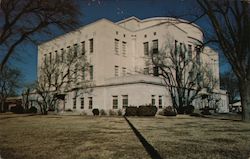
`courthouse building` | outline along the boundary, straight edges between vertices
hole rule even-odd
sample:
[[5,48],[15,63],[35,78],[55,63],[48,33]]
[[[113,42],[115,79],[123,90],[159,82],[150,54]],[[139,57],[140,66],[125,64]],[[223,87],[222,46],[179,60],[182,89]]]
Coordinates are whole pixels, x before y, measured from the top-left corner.
[[[105,19],[101,19],[78,29],[43,43],[38,46],[38,77],[40,73],[40,67],[45,59],[45,56],[52,58],[58,53],[60,57],[61,52],[66,50],[71,47],[78,46],[79,51],[83,49],[90,65],[82,80],[86,80],[93,83],[93,88],[88,93],[84,89],[77,92],[75,88],[70,89],[64,92],[66,98],[59,104],[64,105],[63,109],[66,110],[70,109],[76,112],[85,112],[90,114],[94,108],[109,110],[121,110],[127,106],[136,106],[150,104],[157,106],[159,110],[167,106],[171,106],[172,104],[170,95],[162,79],[152,75],[153,69],[146,64],[145,59],[149,59],[150,50],[160,50],[164,48],[170,36],[175,42],[185,44],[189,48],[191,52],[195,52],[195,46],[189,37],[203,41],[203,35],[201,29],[194,24],[184,23],[179,23],[177,19],[166,17],[155,17],[141,20],[135,17],[131,17],[121,21],[115,22]],[[201,60],[206,62],[213,72],[213,74],[219,81],[219,61],[217,53],[211,51],[209,56],[201,54]],[[227,92],[220,90],[219,82],[214,89],[214,94],[220,98],[220,103],[217,109],[221,112],[228,112],[228,101],[226,93]],[[201,102],[196,101],[193,103],[196,108],[202,108]]]

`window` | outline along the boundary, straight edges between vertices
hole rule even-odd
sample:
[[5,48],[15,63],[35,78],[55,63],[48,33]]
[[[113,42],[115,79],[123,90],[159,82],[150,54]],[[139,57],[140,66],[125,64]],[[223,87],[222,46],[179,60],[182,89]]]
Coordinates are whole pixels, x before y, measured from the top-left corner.
[[152,106],[155,106],[155,95],[152,95],[151,100],[151,102]]
[[128,107],[128,95],[122,95],[122,107],[124,108]]
[[158,53],[158,40],[153,40],[153,51],[154,55],[156,53]]
[[149,46],[148,42],[145,42],[143,43],[144,47],[144,55],[149,55]]
[[44,63],[46,66],[47,62],[47,54],[44,54]]
[[62,47],[61,52],[61,61],[64,62],[64,49]]
[[85,67],[83,67],[82,70],[82,80],[85,80]]
[[159,108],[162,108],[162,96],[159,96],[159,102],[158,100],[159,104]]
[[118,77],[119,75],[119,66],[115,66],[115,71],[114,69],[115,72],[114,73],[115,77]]
[[89,97],[89,109],[92,109],[93,105],[93,98],[91,97]]
[[149,74],[149,68],[147,67],[145,68],[144,69],[144,74],[147,74],[145,75]]
[[120,34],[118,33],[120,32],[116,31],[116,35]]
[[122,75],[125,76],[126,76],[126,68],[124,66],[122,69]]
[[52,53],[50,51],[49,56],[49,62],[51,65],[52,60],[51,62],[52,58]]
[[175,40],[175,45],[174,43],[175,47],[174,45],[175,49],[175,53],[177,53],[177,50],[178,42],[179,41]]
[[153,66],[153,75],[155,76],[159,76],[159,69],[156,65],[154,68]]
[[58,62],[58,53],[56,49],[55,54],[55,62]]
[[90,75],[90,80],[93,80],[93,65],[89,66],[90,71],[89,69]]
[[192,59],[192,45],[188,45],[188,55],[187,59],[190,60]]
[[93,47],[93,39],[89,39],[89,47],[90,53],[93,53],[94,49],[93,51],[94,48]]
[[74,57],[77,57],[78,48],[78,44],[74,44]]
[[119,54],[119,40],[117,39],[115,39],[114,43],[115,49],[114,47],[115,51],[115,54]]
[[126,37],[125,33],[124,35],[123,33],[123,37]]
[[195,50],[196,48],[196,60],[197,64],[200,64],[201,62],[200,55],[201,51],[199,46],[196,46]]
[[73,109],[76,109],[76,98],[77,97],[73,98]]
[[156,32],[154,32],[154,35],[156,35]]
[[83,41],[81,43],[82,47],[81,50],[83,56],[85,53],[85,41]]
[[126,42],[123,41],[122,44],[122,52],[123,56],[126,56]]
[[145,33],[144,38],[147,38],[147,35]]
[[81,101],[81,109],[84,109],[84,98],[82,96]]
[[117,109],[118,107],[118,96],[113,96],[113,109]]

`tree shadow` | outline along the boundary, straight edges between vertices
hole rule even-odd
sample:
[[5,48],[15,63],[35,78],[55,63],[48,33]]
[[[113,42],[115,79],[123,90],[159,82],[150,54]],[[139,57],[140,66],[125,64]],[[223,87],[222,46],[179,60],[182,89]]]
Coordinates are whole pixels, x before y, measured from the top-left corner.
[[155,150],[153,146],[149,143],[147,141],[142,135],[133,125],[126,117],[125,115],[124,117],[125,119],[133,131],[144,147],[147,152],[151,157],[153,159],[162,159],[162,158],[159,154],[157,150]]

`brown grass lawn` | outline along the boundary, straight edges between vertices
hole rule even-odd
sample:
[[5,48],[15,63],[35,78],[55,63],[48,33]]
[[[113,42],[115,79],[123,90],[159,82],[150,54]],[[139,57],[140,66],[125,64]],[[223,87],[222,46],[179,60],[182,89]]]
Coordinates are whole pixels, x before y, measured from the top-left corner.
[[[13,159],[17,158],[24,159],[73,159],[77,158],[81,159],[90,158],[96,159],[111,158],[117,159],[122,158],[129,158],[134,159],[141,158],[146,159],[150,157],[125,120],[121,117],[104,117],[82,116],[58,116],[54,115],[42,116],[13,115],[13,114],[6,115],[0,114],[0,154],[3,159]],[[191,117],[187,116],[179,116],[177,117],[164,117],[146,118],[132,117],[128,118],[133,125],[139,130],[144,137],[159,153],[164,158],[244,158],[250,157],[250,123],[245,123],[237,121],[233,121]]]

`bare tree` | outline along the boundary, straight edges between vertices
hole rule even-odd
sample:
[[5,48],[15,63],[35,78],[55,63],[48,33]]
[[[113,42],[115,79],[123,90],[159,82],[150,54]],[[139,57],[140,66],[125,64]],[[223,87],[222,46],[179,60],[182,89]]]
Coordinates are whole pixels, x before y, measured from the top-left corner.
[[201,61],[201,49],[198,45],[195,49],[195,55],[190,47],[189,48],[184,44],[179,44],[175,41],[170,39],[164,48],[158,52],[158,48],[155,52],[153,48],[151,55],[152,55],[152,63],[154,67],[154,75],[162,77],[168,90],[169,90],[171,96],[173,107],[177,109],[178,113],[183,114],[184,112],[184,107],[192,105],[193,101],[201,97],[199,93],[205,88],[207,92],[211,93],[213,89],[218,83],[212,72],[208,67],[204,67]]
[[60,57],[56,55],[51,59],[45,59],[41,65],[39,69],[39,75],[36,87],[36,93],[38,96],[37,102],[40,108],[42,114],[47,114],[48,109],[56,109],[57,103],[61,96],[63,96],[69,91],[83,89],[81,90],[86,90],[90,88],[92,84],[85,76],[87,75],[86,71],[88,71],[89,65],[86,58],[84,53],[79,54],[79,50],[77,47],[74,49],[69,49],[67,53],[62,54]]
[[79,14],[79,10],[78,5],[76,5],[74,1],[62,0],[1,0],[0,3],[0,54],[2,58],[0,60],[0,69],[2,69],[4,64],[6,63],[17,47],[21,44],[25,42],[38,42],[42,40],[42,36],[46,35],[50,35],[54,33],[56,28],[61,30],[66,31],[73,28],[77,23],[77,15]]
[[214,31],[215,35],[214,39],[208,39],[208,41],[216,42],[220,47],[223,53],[229,62],[234,72],[238,79],[239,83],[239,87],[242,107],[243,109],[243,114],[242,119],[246,121],[250,121],[250,39],[250,14],[249,1],[245,0],[219,0],[221,1],[213,0],[197,0],[198,3],[203,13],[200,15],[206,15],[210,21]]
[[6,101],[7,97],[8,97],[15,94],[15,93],[20,86],[21,74],[19,70],[15,69],[5,66],[3,70],[1,71],[0,72],[0,104],[1,102],[0,108],[0,112],[4,112],[5,110],[4,105]]
[[229,95],[229,103],[231,104],[235,102],[239,97],[239,89],[238,85],[239,85],[237,78],[234,73],[230,70],[226,72],[225,72],[220,76],[220,80],[221,88],[227,90],[227,91]]

